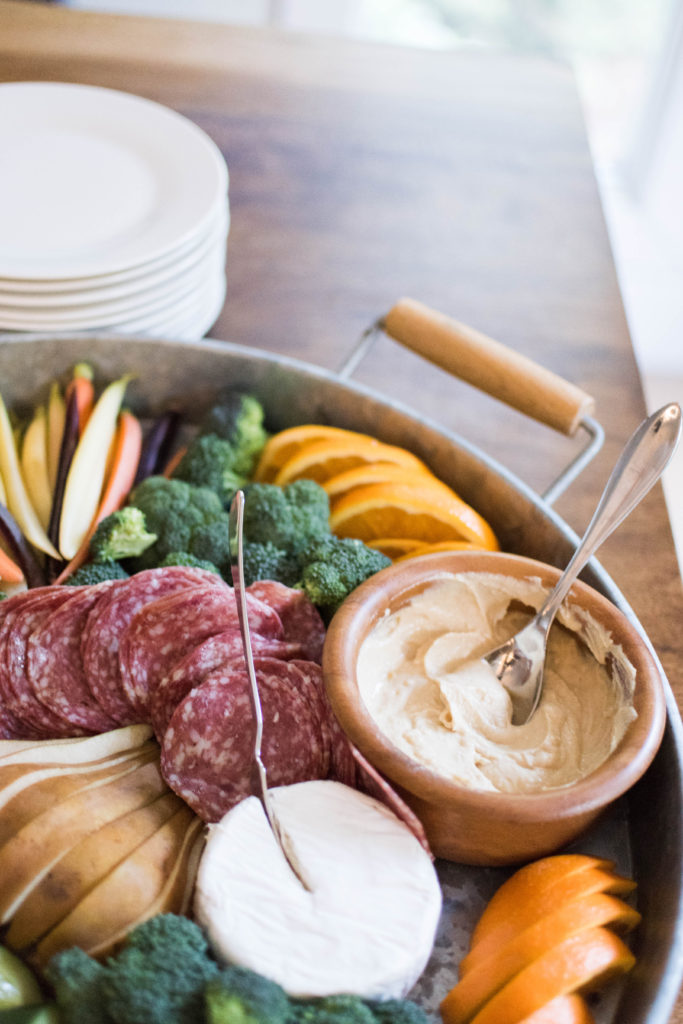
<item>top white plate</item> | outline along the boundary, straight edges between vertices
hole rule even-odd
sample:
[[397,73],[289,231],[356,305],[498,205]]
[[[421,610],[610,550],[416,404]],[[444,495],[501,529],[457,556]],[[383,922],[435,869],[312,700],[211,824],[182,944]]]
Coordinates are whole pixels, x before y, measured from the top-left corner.
[[0,86],[0,277],[21,280],[59,280],[110,274],[146,264],[181,246],[206,227],[209,220],[225,201],[229,174],[220,150],[198,126],[170,109],[136,96],[103,88],[62,83],[18,82]]

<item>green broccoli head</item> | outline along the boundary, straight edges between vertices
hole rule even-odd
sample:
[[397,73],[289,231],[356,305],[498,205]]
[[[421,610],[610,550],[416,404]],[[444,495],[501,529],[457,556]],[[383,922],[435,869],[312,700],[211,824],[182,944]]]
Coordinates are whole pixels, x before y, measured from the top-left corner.
[[144,513],[137,507],[127,506],[112,513],[99,523],[90,541],[90,553],[94,561],[99,562],[117,561],[124,558],[135,557],[140,555],[157,540],[156,534],[147,531]]
[[276,580],[288,586],[293,587],[301,575],[301,563],[297,557],[271,543],[245,542],[243,546],[243,560],[245,583],[246,587],[258,580]]
[[425,1012],[415,1003],[409,1000],[399,1000],[393,999],[384,1001],[371,1001],[367,1004],[372,1011],[377,1024],[429,1024],[429,1019]]
[[204,990],[208,981],[218,973],[218,964],[210,957],[206,940],[200,928],[187,918],[171,914],[164,914],[146,921],[131,933],[123,949],[107,962],[102,984],[102,995],[108,1011],[117,1024],[194,1024],[204,1018]]
[[335,995],[299,1002],[292,1000],[290,1018],[291,1024],[376,1024],[375,1016],[369,1008],[359,996],[348,994]]
[[178,465],[173,472],[173,478],[185,481],[196,486],[208,487],[215,491],[224,506],[228,504],[236,491],[244,485],[247,478],[236,469],[237,451],[231,442],[212,433],[199,436],[192,440]]
[[106,975],[106,968],[80,949],[75,947],[56,954],[49,962],[45,971],[46,979],[53,989],[60,1016],[60,1021],[64,1024],[112,1024],[112,1019],[105,1006],[103,999],[103,981]]
[[64,581],[65,585],[77,586],[98,584],[108,580],[123,579],[128,578],[129,574],[119,562],[112,560],[87,563],[79,568]]
[[196,558],[212,562],[227,579],[230,573],[229,530],[229,517],[216,493],[207,487],[198,487],[181,480],[152,475],[138,485],[130,496],[130,503],[143,511],[147,527],[157,535],[157,541],[130,564],[134,571],[158,566],[171,552],[186,552]]
[[378,550],[368,547],[360,540],[349,538],[339,538],[330,535],[309,547],[303,557],[303,567],[300,585],[312,602],[327,614],[332,614],[353,589],[373,574],[391,564],[391,560]]
[[206,1012],[208,1024],[285,1024],[289,1019],[289,999],[280,985],[246,968],[235,966],[227,966],[217,976],[210,980],[205,990]]
[[268,437],[264,424],[264,412],[262,404],[252,395],[236,391],[229,391],[211,408],[200,425],[200,434],[214,434],[230,443],[235,453],[234,471],[248,478],[252,473],[258,457]]
[[184,566],[201,569],[221,575],[219,570],[215,564],[208,560],[196,557],[196,556],[187,552],[170,552],[160,563],[160,567],[173,566]]
[[282,488],[273,484],[255,483],[245,488],[244,537],[246,541],[264,544],[270,543],[297,556],[313,543],[329,535],[329,499],[323,488],[313,480],[298,480]]

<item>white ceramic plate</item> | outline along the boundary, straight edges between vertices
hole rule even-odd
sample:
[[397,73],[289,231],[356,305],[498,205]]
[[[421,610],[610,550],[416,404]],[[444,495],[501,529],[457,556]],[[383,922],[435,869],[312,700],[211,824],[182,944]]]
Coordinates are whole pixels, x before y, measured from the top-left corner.
[[[34,312],[73,312],[95,304],[132,299],[136,296],[151,295],[154,290],[180,278],[183,274],[190,273],[205,261],[208,253],[220,245],[225,246],[229,230],[229,216],[226,209],[221,216],[215,219],[197,242],[190,247],[183,247],[173,259],[166,260],[162,266],[153,261],[151,270],[147,270],[147,265],[140,267],[136,275],[129,275],[127,280],[120,281],[117,275],[90,279],[84,284],[79,281],[71,282],[68,288],[64,287],[49,290],[45,288],[15,289],[0,278],[0,314],[7,313],[29,318]],[[90,281],[98,282],[94,287],[90,287]]]
[[197,125],[168,108],[130,94],[97,87],[58,83],[21,82],[0,84],[0,277],[27,281],[71,279],[123,272],[164,256],[203,230],[227,193],[228,171],[218,147]]

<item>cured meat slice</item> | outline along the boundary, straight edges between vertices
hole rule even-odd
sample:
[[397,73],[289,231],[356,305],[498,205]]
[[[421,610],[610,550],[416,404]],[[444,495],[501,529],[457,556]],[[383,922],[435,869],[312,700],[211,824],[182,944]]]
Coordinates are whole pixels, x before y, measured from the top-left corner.
[[349,747],[357,766],[358,780],[356,788],[384,803],[413,833],[425,850],[433,857],[422,823],[412,810],[391,785],[349,740]]
[[129,579],[116,582],[107,595],[97,604],[88,617],[82,640],[82,653],[84,669],[90,687],[107,714],[120,725],[132,724],[141,720],[139,713],[128,699],[122,685],[119,664],[119,645],[121,636],[137,612],[147,604],[169,594],[193,587],[214,585],[220,587],[226,587],[221,578],[204,570],[188,567],[168,567],[142,571]]
[[300,590],[288,587],[278,581],[262,580],[251,584],[247,589],[247,593],[257,597],[276,611],[282,622],[285,640],[301,643],[305,651],[303,657],[309,660],[320,662],[322,658],[322,649],[325,636],[325,626],[319,612],[306,595]]
[[[221,667],[246,670],[241,635],[237,628],[232,628],[204,640],[176,662],[151,693],[149,702],[151,723],[159,740],[161,740],[175,708],[186,695],[203,681],[208,674]],[[301,645],[253,634],[251,638],[254,656],[280,658],[288,660],[302,657]]]
[[[187,802],[204,821],[219,821],[230,808],[252,793],[254,725],[248,678],[245,671],[220,669],[211,674],[181,701],[172,716],[161,745],[161,768],[167,784]],[[324,777],[326,760],[319,729],[298,686],[298,669],[290,663],[273,659],[256,659],[256,663],[263,718],[262,757],[271,787]]]
[[88,685],[81,656],[81,636],[90,611],[112,586],[112,580],[92,586],[78,588],[75,593],[58,605],[30,635],[26,650],[26,663],[29,682],[39,700],[54,713],[80,729],[96,733],[108,731],[117,725],[100,706]]
[[[240,627],[234,591],[226,586],[219,588],[210,586],[192,588],[150,603],[137,613],[121,638],[119,656],[122,685],[131,704],[149,721],[151,696],[172,667],[201,641],[211,636]],[[282,625],[276,613],[262,602],[250,596],[248,600],[248,614],[252,631],[265,637],[280,638],[282,634]]]
[[0,641],[0,663],[2,667],[0,687],[7,711],[19,721],[19,730],[16,735],[32,738],[64,737],[82,735],[88,731],[68,721],[43,703],[34,688],[28,672],[28,647],[32,637],[36,633],[51,614],[71,601],[86,588],[65,588],[43,587],[25,591],[12,598],[12,607],[6,610]]

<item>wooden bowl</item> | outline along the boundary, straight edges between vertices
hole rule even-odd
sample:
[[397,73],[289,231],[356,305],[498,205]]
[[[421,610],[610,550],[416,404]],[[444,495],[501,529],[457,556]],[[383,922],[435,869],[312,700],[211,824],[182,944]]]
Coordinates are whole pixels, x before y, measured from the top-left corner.
[[587,609],[621,647],[636,671],[634,705],[637,715],[613,753],[591,774],[565,787],[526,794],[512,794],[469,789],[431,771],[398,749],[378,728],[360,696],[356,674],[358,655],[363,640],[386,610],[394,610],[442,573],[480,572],[539,579],[550,589],[560,574],[555,567],[523,557],[499,553],[459,551],[406,560],[379,572],[354,591],[335,615],[328,629],[323,658],[325,685],[335,713],[351,741],[394,786],[421,820],[435,856],[469,864],[492,865],[514,864],[552,853],[580,835],[606,808],[638,780],[650,764],[661,742],[666,718],[665,697],[657,664],[639,630],[610,601],[584,583],[576,582],[568,600]]

